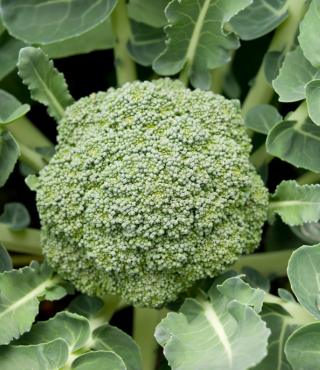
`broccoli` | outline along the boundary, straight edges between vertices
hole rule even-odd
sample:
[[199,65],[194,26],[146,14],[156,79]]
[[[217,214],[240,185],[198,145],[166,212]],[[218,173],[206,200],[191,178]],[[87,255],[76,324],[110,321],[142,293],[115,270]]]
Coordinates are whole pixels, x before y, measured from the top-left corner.
[[174,299],[199,279],[216,276],[236,261],[241,254],[253,252],[260,240],[262,226],[266,218],[268,193],[249,160],[251,145],[245,131],[238,103],[206,91],[186,89],[181,82],[168,79],[161,79],[154,82],[133,82],[116,89],[91,94],[68,107],[58,127],[58,143],[55,154],[48,165],[40,172],[37,193],[37,201],[42,227],[42,243],[46,259],[64,278],[68,279],[81,291],[91,295],[104,296],[108,293],[118,295],[137,306],[158,307]]

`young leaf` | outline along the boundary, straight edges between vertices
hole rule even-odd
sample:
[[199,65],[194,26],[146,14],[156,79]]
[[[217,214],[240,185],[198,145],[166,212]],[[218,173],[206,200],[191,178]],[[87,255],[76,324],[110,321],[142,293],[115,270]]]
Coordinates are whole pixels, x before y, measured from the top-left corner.
[[112,351],[118,355],[126,366],[126,369],[135,370],[140,370],[142,367],[141,360],[140,351],[137,345],[133,339],[128,335],[119,329],[108,324],[99,327],[93,332],[92,337],[93,343],[92,348],[95,350],[99,350]]
[[290,364],[293,370],[311,370],[319,368],[320,358],[320,322],[316,322],[304,326],[298,329],[290,335],[286,343],[285,348],[285,353]]
[[310,245],[319,243],[320,241],[320,222],[316,222],[314,223],[309,223],[293,227],[291,229],[295,235],[297,235],[301,240]]
[[5,272],[3,271],[8,271],[12,270],[13,267],[11,258],[9,254],[4,246],[0,244],[0,273]]
[[1,370],[11,370],[15,369],[24,370],[54,370],[62,368],[68,358],[68,347],[66,342],[62,339],[57,339],[51,342],[36,345],[20,346],[0,346],[0,366]]
[[65,80],[63,74],[59,73],[47,56],[40,48],[27,47],[20,50],[18,64],[19,75],[22,79],[24,84],[27,85],[31,93],[31,97],[35,100],[40,102],[48,107],[48,113],[58,121],[63,117],[65,108],[69,105],[73,103],[73,99],[70,94]]
[[277,187],[275,193],[270,198],[270,202],[268,212],[268,217],[272,222],[274,219],[274,215],[277,214],[281,217],[282,221],[291,226],[298,225],[309,222],[317,222],[320,218],[320,184],[299,186],[296,181],[282,181]]
[[320,28],[320,0],[312,0],[309,8],[302,21],[300,25],[300,33],[298,39],[304,54],[314,67],[320,68],[320,48],[319,39],[318,35],[316,31]]
[[33,325],[30,331],[21,336],[18,340],[13,343],[15,345],[35,345],[43,343],[48,343],[60,338],[65,340],[69,348],[69,352],[73,352],[84,346],[90,336],[90,328],[88,320],[82,316],[68,312],[60,312],[48,321],[41,321]]
[[284,102],[292,102],[301,100],[305,98],[305,87],[308,82],[320,77],[320,71],[310,64],[310,63],[304,56],[300,47],[297,47],[296,49],[286,55],[277,77],[272,83],[274,90],[279,94],[279,101]]
[[2,125],[10,123],[14,121],[24,115],[30,110],[30,106],[27,104],[23,104],[23,105],[12,95],[3,90],[0,89],[0,125]]
[[165,14],[165,8],[171,0],[147,0],[149,1],[141,0],[130,0],[128,6],[128,13],[130,18],[135,21],[141,23],[157,28],[161,28],[167,24],[167,20]]
[[[164,353],[172,370],[182,369],[186,370],[203,369],[218,370],[222,369],[235,370],[244,370],[259,363],[266,354],[267,340],[270,333],[261,319],[249,305],[252,300],[248,293],[246,303],[240,303],[235,299],[226,297],[215,284],[208,291],[209,300],[187,298],[181,308],[179,313],[169,313],[165,319],[157,326],[155,336],[160,345],[164,347]],[[251,356],[244,356],[248,352]]]
[[309,82],[306,86],[306,99],[308,110],[309,115],[312,121],[316,124],[320,126],[320,80],[314,80]]
[[252,108],[247,114],[245,118],[245,126],[257,132],[267,135],[270,130],[278,123],[282,121],[282,117],[279,113],[276,108],[272,106],[267,104],[259,105]]
[[2,187],[6,182],[9,176],[13,170],[18,159],[20,155],[19,147],[11,134],[7,131],[0,131],[0,187]]
[[288,264],[288,277],[290,281],[291,287],[299,302],[314,316],[318,319],[320,319],[320,298],[319,294],[320,290],[320,282],[318,278],[320,271],[320,243],[313,246],[303,246],[294,251],[292,254]]
[[68,308],[69,311],[85,317],[90,320],[90,319],[94,319],[99,313],[103,307],[104,306],[103,302],[100,298],[88,296],[83,294],[78,296],[71,302],[71,303]]
[[0,81],[11,72],[15,69],[20,49],[26,45],[22,41],[14,39],[5,32],[0,36]]
[[288,9],[287,0],[275,0],[271,1],[254,0],[253,3],[231,19],[231,24],[236,33],[244,40],[252,40],[260,37],[270,32],[279,26],[288,16]]
[[265,54],[263,61],[264,70],[265,76],[269,84],[272,85],[272,81],[278,76],[279,72],[280,69],[284,59],[284,55],[283,52],[279,51],[270,51]]
[[1,5],[2,20],[11,35],[27,43],[34,44],[48,44],[72,38],[80,35],[92,29],[105,20],[110,14],[116,4],[116,0],[99,0],[83,1],[71,0],[61,1],[39,0],[20,0],[14,1],[6,0],[2,0]]
[[286,341],[289,336],[298,326],[298,325],[294,323],[291,316],[279,305],[267,303],[263,307],[261,315],[262,319],[266,322],[267,326],[271,331],[271,334],[268,343],[268,352],[266,357],[255,367],[251,368],[251,370],[269,370],[274,369],[285,370],[289,370],[290,368],[284,352],[284,348]]
[[210,75],[209,71],[226,63],[230,60],[229,50],[239,48],[239,42],[236,36],[232,33],[226,33],[223,28],[226,23],[236,14],[250,4],[253,0],[240,0],[236,1],[228,0],[202,0],[198,2],[191,0],[182,1],[174,0],[170,2],[165,11],[169,24],[165,29],[167,37],[166,46],[165,50],[154,60],[153,67],[156,72],[161,75],[173,75],[179,72],[184,68],[191,80],[192,86],[204,89],[210,89]]
[[28,211],[24,205],[20,203],[12,202],[13,203],[9,203],[5,204],[4,208],[4,212],[0,215],[0,222],[8,225],[11,230],[21,230],[27,227],[30,223],[30,216]]
[[320,128],[314,124],[308,117],[306,120],[300,121],[283,121],[275,125],[270,131],[267,138],[266,145],[268,153],[269,153],[283,160],[292,164],[297,167],[304,168],[316,172],[320,172],[320,161],[317,159],[320,158]]
[[39,265],[35,263],[19,270],[13,270],[6,272],[0,273],[0,326],[2,329],[0,332],[0,344],[8,344],[13,338],[17,338],[22,334],[30,329],[35,317],[38,312],[39,300],[46,295],[46,289],[59,283],[58,277],[53,277],[53,271],[45,264]]
[[109,351],[96,351],[92,352],[88,352],[76,358],[72,364],[71,369],[78,370],[95,370],[99,369],[110,370],[129,370],[119,356],[113,352]]

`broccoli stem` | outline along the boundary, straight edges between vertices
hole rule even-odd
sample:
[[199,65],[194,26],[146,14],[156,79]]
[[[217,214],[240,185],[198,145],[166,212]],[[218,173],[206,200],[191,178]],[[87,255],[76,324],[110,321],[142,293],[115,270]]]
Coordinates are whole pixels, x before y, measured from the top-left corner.
[[296,179],[299,185],[311,184],[320,182],[320,174],[318,173],[311,172],[307,172]]
[[16,140],[18,143],[20,150],[20,160],[36,171],[38,171],[42,169],[46,164],[41,155],[35,151],[31,149],[19,141]]
[[22,117],[7,126],[6,127],[18,141],[31,148],[52,146],[53,145],[50,141],[39,129],[34,126],[32,122],[25,117]]
[[127,13],[127,8],[125,0],[118,0],[117,4],[115,8],[112,13],[111,17],[112,25],[115,37],[114,55],[115,57],[115,66],[118,86],[122,86],[125,82],[133,81],[137,79],[136,67],[128,52],[127,48],[127,44],[131,37],[131,30],[129,20]]
[[42,251],[40,243],[40,231],[35,229],[29,228],[17,231],[12,231],[9,226],[3,223],[0,223],[0,243],[3,243],[9,251],[18,252],[28,254],[37,255],[41,255]]
[[142,370],[155,370],[157,359],[157,350],[158,346],[154,336],[155,329],[158,324],[162,318],[165,314],[165,310],[161,310],[145,308],[138,308],[134,307],[134,316],[133,337],[140,347],[141,351],[143,365]]
[[[288,0],[288,9],[289,15],[287,19],[279,26],[274,35],[267,51],[267,53],[273,51],[277,51],[285,53],[289,51],[294,44],[295,38],[300,21],[305,11],[305,2],[300,0]],[[249,91],[243,104],[242,113],[244,117],[250,109],[259,104],[269,103],[273,95],[274,91],[266,79],[264,69],[264,60],[263,60],[257,74],[253,85]]]
[[286,276],[287,272],[287,266],[288,262],[293,250],[284,250],[282,251],[256,253],[249,255],[241,256],[239,259],[231,268],[239,272],[241,272],[242,267],[249,267],[253,268],[258,271],[265,276],[273,275],[281,277],[282,276]]
[[263,165],[265,165],[269,163],[273,158],[273,156],[266,152],[266,144],[263,144],[252,154],[250,158],[251,162],[256,168],[260,168]]

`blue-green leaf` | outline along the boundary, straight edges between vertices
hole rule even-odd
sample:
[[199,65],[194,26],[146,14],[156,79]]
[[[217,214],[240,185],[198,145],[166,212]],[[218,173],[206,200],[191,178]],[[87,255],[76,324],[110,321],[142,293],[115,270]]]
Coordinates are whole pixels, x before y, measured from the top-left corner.
[[71,369],[78,370],[95,370],[99,369],[108,370],[131,370],[127,368],[122,360],[118,355],[113,352],[109,351],[93,351],[95,352],[90,352],[82,355],[76,358],[76,359],[72,364]]
[[0,216],[0,222],[8,225],[8,227],[12,230],[21,230],[29,226],[30,220],[30,216],[28,211],[24,205],[20,203],[14,202],[9,203],[5,204],[3,213]]
[[0,125],[2,125],[10,123],[14,121],[24,115],[30,110],[30,106],[27,104],[23,104],[23,105],[12,95],[5,91],[0,89]]
[[58,72],[53,63],[48,57],[40,48],[27,47],[20,50],[18,65],[19,74],[25,85],[27,85],[31,93],[31,97],[35,100],[40,102],[48,107],[48,113],[58,121],[63,117],[65,108],[69,105],[73,103],[73,99],[70,94],[65,80],[63,74]]
[[239,41],[236,36],[232,33],[224,31],[224,25],[235,15],[241,10],[251,4],[252,0],[202,0],[198,1],[190,0],[181,1],[177,0],[172,0],[166,8],[165,12],[169,23],[165,28],[167,37],[165,50],[154,60],[153,67],[156,72],[161,75],[173,75],[179,72],[184,68],[185,72],[190,79],[194,87],[198,87],[204,89],[210,89],[210,70],[220,66],[226,63],[230,60],[230,50],[235,49],[239,47]]
[[309,116],[312,120],[312,121],[318,125],[320,125],[320,80],[314,80],[309,82],[306,86],[306,99],[308,110]]
[[116,0],[93,0],[89,1],[69,0],[61,1],[39,0],[2,0],[1,5],[2,20],[9,33],[18,39],[30,44],[48,44],[72,38],[80,35],[94,28],[108,17],[116,4]]
[[2,187],[6,182],[14,168],[17,161],[20,155],[19,147],[11,134],[7,131],[0,131],[0,187]]
[[130,18],[137,22],[146,24],[152,27],[159,28],[163,27],[167,24],[167,20],[165,14],[165,8],[171,0],[147,0],[149,1],[141,0],[130,0],[128,4],[128,13]]
[[247,114],[245,118],[245,126],[257,132],[267,135],[270,130],[278,123],[282,121],[282,117],[279,113],[276,108],[272,106],[267,104],[259,105],[252,108]]
[[233,28],[242,40],[252,40],[260,37],[270,32],[279,26],[288,16],[288,9],[287,0],[254,0],[252,4],[231,19],[231,24]]
[[0,81],[7,75],[15,69],[20,49],[26,45],[21,40],[17,40],[7,34],[5,31],[0,37]]
[[12,270],[13,267],[11,258],[9,254],[4,246],[0,244],[0,273],[5,272],[3,271],[8,271]]

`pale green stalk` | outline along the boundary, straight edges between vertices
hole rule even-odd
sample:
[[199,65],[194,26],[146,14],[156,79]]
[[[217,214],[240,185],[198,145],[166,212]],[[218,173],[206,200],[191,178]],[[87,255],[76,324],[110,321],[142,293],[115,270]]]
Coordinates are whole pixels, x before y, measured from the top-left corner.
[[[288,8],[289,16],[276,30],[267,52],[276,51],[287,53],[292,48],[300,21],[305,11],[305,2],[302,0],[288,0]],[[250,109],[259,104],[264,104],[269,103],[274,93],[272,88],[266,79],[264,69],[264,63],[262,62],[253,84],[243,104],[242,113],[244,117]]]
[[296,181],[297,181],[299,185],[311,184],[318,183],[320,182],[320,174],[318,173],[310,172],[306,172],[306,173],[300,176]]
[[40,231],[36,229],[28,228],[18,231],[12,231],[5,223],[0,223],[0,242],[10,251],[23,253],[28,254],[41,255],[42,251],[40,243]]
[[19,146],[20,152],[20,160],[36,171],[40,171],[46,164],[41,155],[35,151],[36,150],[31,149],[22,143],[16,140]]
[[129,20],[127,12],[126,0],[118,0],[117,4],[111,15],[112,25],[115,37],[114,55],[115,57],[115,67],[118,85],[120,86],[127,82],[133,81],[137,79],[136,67],[128,52],[127,48],[127,44],[131,37],[131,32]]

